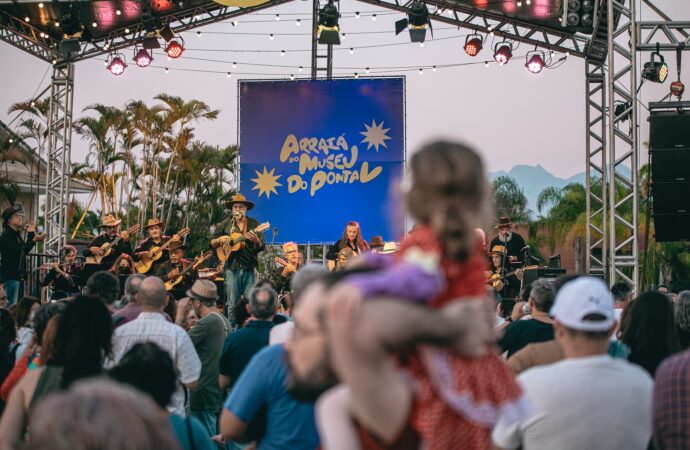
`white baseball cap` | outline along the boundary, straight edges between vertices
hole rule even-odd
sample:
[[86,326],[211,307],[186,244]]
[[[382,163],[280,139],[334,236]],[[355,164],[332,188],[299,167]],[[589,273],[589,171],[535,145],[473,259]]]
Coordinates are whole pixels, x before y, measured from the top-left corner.
[[[551,316],[566,327],[581,331],[608,331],[616,322],[612,294],[603,281],[595,277],[584,276],[569,282],[562,286],[556,296],[554,304],[550,312]],[[585,317],[591,314],[603,315],[604,320],[586,320]]]

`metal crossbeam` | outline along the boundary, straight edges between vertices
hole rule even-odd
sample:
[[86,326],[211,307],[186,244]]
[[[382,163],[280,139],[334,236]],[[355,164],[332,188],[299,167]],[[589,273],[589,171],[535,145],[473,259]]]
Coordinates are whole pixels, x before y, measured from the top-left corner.
[[49,143],[47,163],[46,186],[45,229],[47,235],[44,252],[57,255],[59,249],[66,243],[67,221],[67,207],[69,203],[70,189],[69,171],[71,166],[71,146],[74,79],[74,64],[54,64],[51,85],[48,122],[48,139]]
[[[186,31],[210,24],[219,22],[293,1],[294,0],[271,0],[266,3],[252,7],[240,8],[224,6],[215,2],[209,2],[193,8],[162,14],[160,18],[163,25],[169,25],[174,33]],[[5,41],[42,59],[48,61],[62,59],[58,53],[58,43],[49,37],[42,38],[39,29],[4,11],[0,11],[0,39]],[[75,62],[107,54],[113,51],[131,47],[140,42],[146,33],[143,23],[120,27],[94,39],[88,44],[83,44],[81,51],[70,58],[70,62]]]
[[637,24],[636,33],[637,50],[645,51],[655,51],[658,45],[660,50],[676,50],[680,44],[685,44],[685,51],[690,50],[690,22],[675,22],[671,21],[655,22],[649,22],[645,21]]
[[316,79],[321,76],[331,80],[333,73],[333,45],[321,45],[317,43],[318,35],[318,25],[319,11],[328,1],[322,3],[320,0],[313,0],[312,23],[312,27],[313,31],[312,38],[311,65],[311,78]]
[[[608,235],[610,256],[608,263],[610,286],[621,279],[627,282],[636,290],[639,277],[638,254],[638,144],[637,129],[638,117],[637,94],[636,37],[635,0],[607,0],[608,12],[608,45],[606,85],[608,126],[607,130],[608,164],[607,171],[608,193]],[[616,105],[628,105],[624,107],[616,111]],[[614,18],[620,18],[619,23],[615,23]]]
[[586,91],[587,95],[586,116],[587,127],[586,150],[586,214],[587,218],[586,239],[586,273],[606,278],[608,247],[606,228],[607,213],[607,194],[606,175],[607,171],[606,150],[606,76],[604,68],[601,64],[586,61]]
[[[589,39],[585,36],[540,25],[515,18],[477,9],[471,6],[448,1],[430,0],[425,4],[436,6],[435,12],[430,7],[429,18],[436,21],[484,33],[492,33],[499,37],[562,53],[568,53],[574,56],[585,57]],[[406,13],[409,12],[409,3],[396,0],[358,0],[361,2]]]

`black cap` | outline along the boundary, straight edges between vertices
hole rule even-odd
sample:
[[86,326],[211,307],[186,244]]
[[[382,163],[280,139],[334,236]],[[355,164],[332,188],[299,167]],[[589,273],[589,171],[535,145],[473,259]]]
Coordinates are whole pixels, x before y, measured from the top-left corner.
[[22,211],[22,208],[10,207],[9,207],[2,212],[2,219],[3,227],[6,226],[6,225],[8,221],[13,215]]

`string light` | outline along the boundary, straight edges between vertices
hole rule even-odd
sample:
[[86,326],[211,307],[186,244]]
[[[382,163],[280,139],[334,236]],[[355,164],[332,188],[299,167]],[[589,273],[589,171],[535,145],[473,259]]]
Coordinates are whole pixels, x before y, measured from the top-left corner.
[[350,48],[349,51],[350,54],[353,54],[354,52],[354,48]]
[[164,70],[164,71],[167,75],[169,72],[169,68],[166,67]]
[[229,71],[226,75],[226,76],[228,79],[231,78],[231,74]]
[[285,56],[285,50],[281,50],[280,56],[281,54],[281,56]]
[[271,34],[270,33],[269,38],[271,41],[274,40],[274,36],[275,35]]
[[201,37],[201,31],[197,31],[196,33],[197,37]]
[[235,62],[233,62],[232,65],[233,68],[236,68],[237,67],[237,63]]
[[121,15],[121,10],[117,9],[119,10],[116,10],[115,14],[119,16]]
[[24,19],[26,23],[30,22],[30,19],[27,15]]
[[347,34],[343,33],[341,35],[342,40],[345,40],[346,39],[346,35]]
[[98,26],[97,22],[92,22],[92,26],[93,28],[97,28],[97,24]]
[[424,73],[423,69],[421,67],[419,70],[419,75],[423,75]]
[[294,74],[290,74],[290,79],[293,80],[294,80],[295,76],[294,78]]
[[303,72],[303,66],[299,66],[299,69],[298,67],[299,72]]
[[432,71],[435,72],[437,71],[437,67],[435,66],[433,66]]
[[366,67],[365,70],[368,75],[370,72],[370,68],[368,67]]
[[296,26],[301,26],[301,19],[296,19]]
[[373,14],[372,17],[372,21],[376,21],[377,16],[375,15],[377,14]]
[[354,76],[357,80],[359,78],[359,74],[358,73],[354,73]]
[[356,19],[359,19],[360,18],[360,14],[361,13],[357,12],[355,14]]
[[236,21],[233,21],[231,22],[232,26],[236,26],[234,27],[238,26],[239,22],[235,20]]
[[44,4],[43,3],[39,3],[39,8],[43,8],[44,6]]

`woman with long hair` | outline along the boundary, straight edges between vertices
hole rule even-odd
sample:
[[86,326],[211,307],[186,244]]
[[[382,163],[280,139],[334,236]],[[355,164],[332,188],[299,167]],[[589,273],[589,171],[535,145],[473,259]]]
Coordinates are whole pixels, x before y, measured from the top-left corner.
[[354,256],[361,254],[369,250],[369,245],[362,235],[360,224],[355,221],[349,221],[345,227],[341,238],[334,244],[329,247],[326,257],[329,261],[329,270],[333,270],[343,249],[349,248]]
[[17,343],[16,355],[22,355],[28,345],[33,333],[33,317],[40,306],[40,302],[38,298],[29,296],[24,296],[18,303],[19,305],[16,317],[17,337],[16,335]]
[[77,260],[77,251],[75,247],[71,245],[65,245],[60,250],[58,256],[60,261],[52,263],[41,284],[44,286],[52,286],[51,300],[55,301],[60,299],[69,297],[79,292],[79,288],[76,282],[79,276],[81,269],[81,264]]
[[123,252],[115,261],[112,267],[108,271],[118,276],[123,275],[130,275],[134,273],[134,263],[131,256]]
[[681,346],[684,350],[690,348],[690,291],[685,290],[679,293],[676,299],[674,312],[676,328]]
[[39,400],[53,392],[65,390],[77,380],[98,375],[102,372],[103,362],[111,353],[111,341],[112,331],[111,318],[107,308],[97,297],[80,295],[67,304],[59,318],[50,356],[46,365],[26,374],[11,392],[3,418],[0,424],[0,448],[15,448],[19,442],[32,410]]
[[629,320],[625,328],[621,330],[621,341],[631,349],[628,360],[646,369],[653,378],[657,367],[663,359],[682,349],[676,331],[672,306],[668,296],[660,292],[650,291],[641,295],[631,303],[629,314]]

